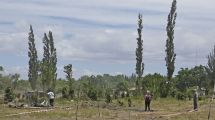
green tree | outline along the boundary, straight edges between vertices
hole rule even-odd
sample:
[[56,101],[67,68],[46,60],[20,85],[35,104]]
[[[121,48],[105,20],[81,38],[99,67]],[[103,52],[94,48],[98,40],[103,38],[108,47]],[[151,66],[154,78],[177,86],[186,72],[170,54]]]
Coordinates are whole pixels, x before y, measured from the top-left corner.
[[54,41],[53,36],[51,31],[49,31],[48,37],[45,32],[44,35],[43,41],[44,45],[43,49],[44,49],[43,57],[41,67],[42,82],[43,90],[45,90],[50,89],[55,90],[56,85],[57,73],[56,74],[57,70],[57,63],[56,48],[54,46]]
[[192,88],[198,86],[200,88],[206,88],[206,90],[209,84],[209,81],[207,79],[207,75],[206,70],[204,66],[200,65],[201,66],[195,66],[195,67],[190,69],[186,68],[182,68],[180,69],[182,70],[178,71],[178,75],[176,75],[175,82],[176,80],[175,84],[177,89],[181,92],[185,92],[190,88]]
[[0,67],[0,71],[4,71],[4,69],[1,65]]
[[214,95],[215,93],[215,45],[212,51],[208,56],[207,59],[208,57],[208,61],[207,65],[206,70],[210,78],[211,79],[212,79],[214,86]]
[[168,21],[166,29],[167,33],[166,48],[166,56],[165,58],[167,70],[167,79],[166,83],[164,80],[164,84],[161,84],[166,86],[162,86],[168,88],[164,91],[168,92],[162,95],[168,95],[171,89],[172,85],[172,81],[171,81],[173,73],[174,73],[175,68],[174,64],[175,64],[176,55],[174,51],[174,41],[173,43],[174,37],[174,30],[177,13],[176,12],[176,2],[177,4],[176,0],[173,0],[170,12],[168,16]]
[[140,13],[138,16],[138,28],[137,30],[138,34],[137,41],[136,56],[136,72],[137,76],[136,83],[137,94],[139,95],[141,94],[140,89],[141,84],[140,84],[141,82],[144,68],[143,57],[143,47],[142,32],[142,27],[143,29],[142,20],[142,16]]
[[2,75],[1,71],[4,71],[4,69],[1,65],[0,67],[0,77],[1,79]]
[[154,98],[159,97],[159,96],[161,89],[162,89],[164,88],[160,88],[160,85],[162,81],[164,78],[163,76],[157,73],[153,73],[155,74],[149,74],[145,75],[142,83],[142,87],[146,89],[144,90],[149,90],[153,95]]
[[49,31],[49,36],[48,34],[49,38],[49,40],[50,44],[49,42],[50,46],[50,65],[51,69],[50,67],[51,71],[51,77],[52,87],[51,85],[52,90],[55,90],[57,77],[57,58],[56,49],[54,45],[54,41],[53,36],[51,31]]
[[12,75],[12,80],[13,78],[12,85],[12,89],[15,90],[16,90],[18,83],[18,82],[20,75],[19,74],[16,74]]
[[66,77],[69,83],[69,94],[70,98],[73,98],[74,97],[74,93],[73,84],[74,82],[72,78],[72,64],[67,64],[69,65],[64,66],[64,72],[66,73]]
[[167,33],[166,48],[166,55],[165,59],[167,68],[167,80],[170,81],[171,81],[173,73],[174,73],[175,66],[174,65],[176,57],[176,55],[174,51],[174,42],[173,44],[174,36],[174,30],[177,13],[176,12],[176,2],[177,4],[176,0],[173,0],[171,10],[168,16],[168,21],[166,29]]
[[50,88],[51,81],[50,74],[50,70],[48,69],[52,68],[50,66],[50,53],[49,48],[50,50],[49,41],[49,40],[46,34],[47,33],[44,33],[43,42],[44,43],[43,50],[44,50],[43,57],[41,65],[41,73],[42,79],[41,79],[42,81],[43,91],[48,90],[46,89]]
[[35,42],[33,30],[31,24],[30,26],[30,30],[28,39],[29,41],[28,40],[29,49],[28,53],[29,61],[29,65],[28,78],[32,89],[34,90],[36,89],[36,85],[38,76],[38,68],[37,51],[35,46]]

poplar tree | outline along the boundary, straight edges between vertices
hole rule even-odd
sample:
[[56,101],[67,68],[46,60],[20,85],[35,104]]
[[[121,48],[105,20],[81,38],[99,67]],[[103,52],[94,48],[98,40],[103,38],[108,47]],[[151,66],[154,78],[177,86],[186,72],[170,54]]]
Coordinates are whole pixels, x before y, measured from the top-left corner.
[[214,85],[214,94],[215,92],[215,45],[211,53],[207,56],[208,60],[208,61],[207,65],[206,70],[209,76],[213,81]]
[[165,58],[167,70],[167,80],[170,82],[172,78],[172,76],[174,72],[175,67],[174,65],[176,57],[176,55],[174,51],[174,42],[173,44],[174,36],[174,29],[176,22],[175,23],[177,15],[176,10],[176,2],[177,4],[176,0],[173,0],[170,13],[169,13],[168,17],[168,21],[166,29],[167,33],[166,48],[166,56]]
[[35,46],[35,42],[33,30],[31,24],[30,26],[30,30],[28,39],[29,41],[28,40],[29,49],[28,53],[29,61],[29,65],[28,78],[32,89],[34,90],[36,89],[36,85],[38,76],[38,62],[37,58],[38,60],[37,51]]
[[51,69],[50,67],[51,71],[51,77],[52,87],[51,85],[52,90],[54,90],[56,85],[57,75],[57,58],[56,49],[54,45],[54,41],[53,36],[51,31],[49,31],[49,40],[50,44],[49,42],[50,46],[50,65]]
[[50,77],[50,73],[51,71],[49,70],[50,66],[50,61],[49,63],[50,59],[50,53],[49,48],[50,50],[49,44],[49,40],[46,34],[47,33],[44,33],[43,42],[44,46],[43,47],[44,52],[43,50],[43,57],[41,67],[41,73],[42,79],[41,79],[42,81],[43,91],[48,90],[46,89],[50,88],[51,81]]
[[57,61],[56,48],[54,46],[54,41],[53,36],[51,31],[50,30],[47,37],[47,35],[45,32],[44,35],[43,41],[44,45],[43,49],[44,49],[43,57],[41,69],[43,70],[41,72],[42,76],[42,82],[43,90],[45,90],[50,89],[55,90],[57,75],[57,68],[56,64],[57,66]]
[[140,95],[141,92],[140,91],[141,82],[144,68],[143,57],[143,47],[142,32],[142,27],[143,29],[142,20],[142,16],[140,13],[138,16],[138,26],[137,30],[138,34],[137,41],[136,56],[136,72],[137,76],[136,81],[136,85],[137,93]]
[[72,64],[67,64],[69,65],[64,66],[64,72],[66,73],[66,77],[69,83],[69,94],[70,98],[73,98],[74,96],[74,90],[72,86],[73,86],[73,82],[74,82],[72,78]]

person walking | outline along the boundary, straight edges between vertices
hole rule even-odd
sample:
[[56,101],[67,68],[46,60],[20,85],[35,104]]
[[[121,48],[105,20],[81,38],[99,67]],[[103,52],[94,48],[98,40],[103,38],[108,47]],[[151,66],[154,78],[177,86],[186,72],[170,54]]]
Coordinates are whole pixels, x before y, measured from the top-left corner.
[[55,96],[53,92],[50,90],[49,91],[47,94],[49,98],[49,103],[51,107],[54,107],[54,100]]
[[146,110],[150,111],[150,105],[152,97],[149,90],[147,90],[145,97],[144,95],[145,105],[145,111],[148,111]]

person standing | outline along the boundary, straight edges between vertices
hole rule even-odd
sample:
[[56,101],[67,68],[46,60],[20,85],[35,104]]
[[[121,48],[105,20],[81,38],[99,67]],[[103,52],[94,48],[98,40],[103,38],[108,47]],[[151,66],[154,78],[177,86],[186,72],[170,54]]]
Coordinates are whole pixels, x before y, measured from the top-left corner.
[[148,111],[146,110],[150,111],[150,105],[152,97],[149,90],[147,90],[145,97],[144,95],[145,105],[145,111]]
[[196,89],[195,88],[193,97],[194,109],[196,111],[198,111],[198,93]]
[[49,98],[49,102],[51,107],[54,107],[54,100],[55,96],[53,92],[51,91],[50,90],[47,94]]

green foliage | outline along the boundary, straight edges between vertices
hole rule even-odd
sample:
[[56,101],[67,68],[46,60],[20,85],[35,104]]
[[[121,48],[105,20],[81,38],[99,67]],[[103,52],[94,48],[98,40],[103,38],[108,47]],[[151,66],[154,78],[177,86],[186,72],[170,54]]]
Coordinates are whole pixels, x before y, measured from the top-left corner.
[[178,100],[186,100],[187,96],[186,93],[178,92],[177,92],[176,96]]
[[107,89],[105,95],[106,97],[105,102],[107,103],[111,103],[112,101],[111,94],[111,90],[109,89]]
[[211,80],[212,78],[212,83],[214,86],[214,93],[215,91],[215,45],[212,51],[208,56],[208,63],[206,69],[207,73],[210,78]]
[[56,49],[54,45],[54,41],[53,36],[51,31],[49,31],[49,36],[48,34],[49,38],[50,44],[49,42],[50,46],[50,56],[51,54],[50,58],[50,62],[51,68],[50,67],[51,73],[51,77],[52,85],[51,86],[52,90],[55,90],[57,77],[57,58]]
[[4,69],[1,65],[0,67],[0,71],[4,71]]
[[55,90],[56,85],[57,73],[56,74],[57,69],[56,65],[57,63],[56,48],[54,46],[54,42],[53,38],[52,33],[53,32],[49,31],[48,38],[45,32],[44,35],[43,41],[44,45],[43,49],[44,49],[43,57],[41,65],[42,84],[43,88],[44,91],[51,88],[53,90]]
[[7,87],[5,90],[4,101],[8,102],[12,102],[14,100],[15,96],[11,87]]
[[74,97],[74,91],[73,86],[74,80],[72,78],[72,64],[67,64],[69,65],[64,66],[64,72],[66,73],[66,77],[69,83],[69,95],[70,99],[73,99]]
[[28,54],[29,60],[29,64],[28,79],[29,81],[32,89],[34,90],[36,89],[36,85],[38,76],[38,71],[39,67],[37,57],[38,59],[37,55],[37,51],[35,46],[35,42],[33,30],[31,24],[30,26],[30,30],[28,39],[29,41],[28,40],[29,49]]
[[161,85],[162,80],[166,79],[161,75],[157,73],[153,73],[155,74],[149,74],[145,75],[144,79],[143,77],[142,85],[143,91],[149,90],[149,91],[154,95],[152,96],[156,98],[160,96],[160,90],[164,88],[161,88],[160,83]]
[[189,68],[182,68],[180,69],[182,70],[178,71],[178,75],[176,75],[176,79],[175,79],[176,81],[175,85],[177,89],[178,90],[182,92],[186,92],[189,88],[196,86],[199,86],[199,88],[208,88],[209,86],[209,82],[207,78],[207,73],[204,66],[200,65],[201,66],[196,66],[193,68],[187,69]]
[[66,98],[67,100],[68,96],[68,91],[66,87],[63,87],[62,92],[62,98]]
[[90,99],[94,101],[98,100],[97,99],[97,92],[95,88],[90,88],[87,94]]
[[171,84],[166,80],[162,80],[160,84],[160,91],[159,89],[160,93],[160,97],[165,98],[167,97],[169,93],[168,84]]
[[20,75],[19,74],[15,74],[13,76],[12,74],[12,79],[13,79],[12,84],[12,88],[14,91],[17,87],[18,82]]
[[[176,54],[174,52],[174,42],[173,44],[174,36],[174,31],[176,16],[177,16],[176,9],[176,2],[177,4],[176,0],[173,0],[170,13],[169,13],[168,17],[168,21],[166,29],[167,33],[166,48],[166,55],[165,59],[167,68],[167,79],[169,82],[172,78],[172,76],[174,72],[175,67],[174,65],[176,57]],[[170,86],[166,86],[168,87]],[[171,88],[167,88],[169,89]]]
[[137,41],[136,56],[136,72],[137,76],[136,83],[137,92],[140,96],[140,86],[142,78],[144,68],[143,57],[143,47],[142,32],[142,27],[143,29],[142,20],[142,16],[140,13],[138,16],[138,30],[137,28],[138,36]]

